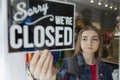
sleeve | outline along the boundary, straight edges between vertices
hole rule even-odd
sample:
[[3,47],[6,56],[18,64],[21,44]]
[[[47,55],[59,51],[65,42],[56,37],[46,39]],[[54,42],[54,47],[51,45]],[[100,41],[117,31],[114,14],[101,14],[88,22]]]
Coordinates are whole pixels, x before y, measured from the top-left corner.
[[[59,71],[58,69],[57,78],[57,80],[64,80],[65,76],[67,78],[69,78],[68,68],[67,64],[68,65],[67,59],[64,59],[61,67]],[[65,79],[68,80],[70,79]]]
[[112,75],[112,71],[110,67],[106,64],[103,65],[105,65],[104,69],[105,67],[105,71],[104,71],[106,75],[106,77],[107,79],[105,80],[113,80]]
[[63,63],[60,70],[58,71],[57,76],[58,79],[56,80],[75,80],[76,75],[74,75],[79,73],[79,69],[77,65],[76,61],[74,57],[69,57],[65,59],[64,58]]
[[107,69],[109,69],[105,71],[107,71],[107,75],[108,79],[106,80],[113,80],[112,75],[112,70],[107,66],[106,70]]

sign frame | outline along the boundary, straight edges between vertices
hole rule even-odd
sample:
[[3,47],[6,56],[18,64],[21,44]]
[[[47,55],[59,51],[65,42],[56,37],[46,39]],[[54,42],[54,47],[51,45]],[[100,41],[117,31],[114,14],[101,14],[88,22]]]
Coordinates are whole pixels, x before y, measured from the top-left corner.
[[[73,6],[74,11],[73,9],[73,16],[72,14],[73,18],[72,22],[73,20],[72,25],[72,47],[68,48],[63,47],[65,48],[59,48],[55,49],[57,48],[51,49],[49,48],[50,51],[55,51],[68,50],[73,50],[74,48],[74,39],[75,25],[75,7],[76,7],[74,3],[67,2],[59,1],[54,1],[44,0],[47,2],[55,3],[60,4]],[[10,53],[14,53],[18,52],[16,53],[23,52],[29,52],[27,51],[32,52],[36,50],[43,50],[39,48],[31,50],[27,49],[29,50],[18,50],[20,49],[16,50],[18,49],[14,50],[10,50],[10,46],[9,48],[10,44],[10,41],[9,43],[10,39],[9,30],[7,27],[8,31],[7,36],[8,34],[7,39],[8,37],[7,41],[8,39],[8,52]],[[8,27],[9,25],[9,19],[8,21]],[[46,48],[42,48],[44,49],[48,49],[48,47]],[[25,30],[27,30],[26,28]],[[8,3],[9,3],[9,2],[8,1]],[[8,5],[8,7],[9,7],[9,6]],[[68,18],[69,18],[69,17],[68,16]],[[13,25],[13,24],[12,23],[12,25]],[[62,24],[61,23],[61,25],[62,25]],[[11,32],[12,32],[12,31],[11,30]]]

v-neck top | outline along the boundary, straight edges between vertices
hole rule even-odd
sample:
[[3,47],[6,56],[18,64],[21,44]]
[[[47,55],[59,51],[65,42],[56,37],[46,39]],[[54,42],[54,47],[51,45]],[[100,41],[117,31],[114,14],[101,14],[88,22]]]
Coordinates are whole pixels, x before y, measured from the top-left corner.
[[91,65],[89,64],[87,64],[90,68],[92,80],[97,80],[98,79],[97,76],[97,63]]

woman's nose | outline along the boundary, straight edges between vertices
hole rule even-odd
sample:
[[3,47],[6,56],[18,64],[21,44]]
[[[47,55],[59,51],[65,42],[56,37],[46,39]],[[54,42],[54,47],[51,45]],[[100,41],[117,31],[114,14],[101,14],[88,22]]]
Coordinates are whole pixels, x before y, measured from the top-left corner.
[[87,42],[89,46],[92,46],[92,40],[88,40],[88,42]]

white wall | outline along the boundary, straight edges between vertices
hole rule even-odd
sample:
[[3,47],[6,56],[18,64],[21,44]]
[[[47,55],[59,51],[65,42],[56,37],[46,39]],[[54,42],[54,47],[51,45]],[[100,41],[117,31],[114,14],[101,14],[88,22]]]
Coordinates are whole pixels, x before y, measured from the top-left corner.
[[25,64],[25,59],[24,54],[18,53],[20,54],[11,54],[7,53],[7,26],[8,28],[7,21],[7,0],[0,0],[0,7],[1,5],[0,10],[0,55],[1,53],[0,58],[0,80],[26,80]]

